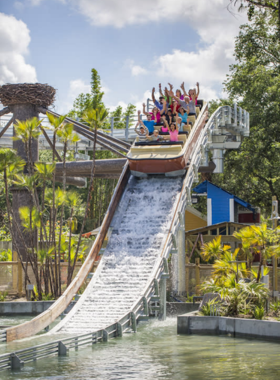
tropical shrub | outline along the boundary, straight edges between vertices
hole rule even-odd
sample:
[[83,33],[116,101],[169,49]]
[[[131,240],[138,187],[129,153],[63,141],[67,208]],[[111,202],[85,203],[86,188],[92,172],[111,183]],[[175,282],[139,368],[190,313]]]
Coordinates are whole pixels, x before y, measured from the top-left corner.
[[256,306],[255,310],[254,311],[254,318],[260,320],[262,320],[264,316],[264,307],[262,306],[258,307],[260,306]]
[[0,292],[0,302],[4,302],[6,299],[8,295],[8,292],[7,292],[3,291],[5,292]]
[[0,261],[12,261],[12,252],[9,248],[8,250],[0,250]]
[[220,301],[217,301],[216,298],[214,298],[206,303],[206,304],[202,306],[200,313],[205,316],[210,316],[213,311],[213,306],[217,306],[220,305]]

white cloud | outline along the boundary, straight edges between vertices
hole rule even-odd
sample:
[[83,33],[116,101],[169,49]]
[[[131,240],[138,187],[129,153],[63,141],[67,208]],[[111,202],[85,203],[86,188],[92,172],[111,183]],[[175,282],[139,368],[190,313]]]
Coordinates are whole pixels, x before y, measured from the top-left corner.
[[18,10],[20,11],[24,9],[24,4],[22,2],[16,1],[14,3],[14,7]]
[[79,11],[87,17],[91,23],[97,26],[113,26],[119,28],[129,25],[136,24],[145,24],[151,22],[174,21],[178,21],[186,20],[186,22],[194,21],[198,20],[199,22],[203,21],[207,23],[207,19],[209,12],[216,8],[223,9],[229,4],[230,0],[177,0],[175,7],[173,2],[169,0],[140,0],[117,0],[67,0],[78,7]]
[[[235,17],[225,9],[229,2],[228,0],[214,0],[210,2],[205,0],[196,1],[196,6],[190,8],[187,18],[190,26],[194,28],[200,37],[200,43],[197,49],[193,51],[174,50],[170,53],[157,57],[154,61],[154,66],[157,68],[156,73],[161,78],[167,77],[168,79],[179,82],[186,81],[186,87],[193,87],[198,80],[204,87],[200,94],[204,97],[212,95],[221,96],[222,94],[215,91],[219,87],[220,89],[230,65],[234,62],[234,50],[235,38],[238,34],[240,24],[246,22],[246,15],[244,14]],[[191,0],[187,4],[195,2]]]
[[70,83],[68,95],[70,99],[74,101],[74,100],[79,94],[84,93],[89,93],[91,89],[91,88],[90,84],[86,84],[83,80],[79,79],[74,80],[70,81]]
[[[198,80],[201,84],[204,92],[203,96],[221,96],[220,91],[221,85],[224,80],[230,64],[234,63],[234,39],[239,30],[239,26],[247,20],[246,14],[237,14],[234,16],[226,9],[230,2],[229,0],[176,0],[176,7],[171,0],[141,0],[141,7],[138,0],[75,0],[67,0],[75,3],[81,13],[86,16],[91,23],[96,26],[111,26],[119,28],[135,24],[147,24],[153,22],[175,22],[184,20],[185,23],[196,31],[200,38],[199,44],[191,52],[186,49],[174,50],[169,53],[156,57],[150,67],[144,67],[137,65],[131,60],[125,61],[130,69],[133,76],[147,74],[152,72],[160,78],[164,78],[167,81],[178,82],[177,85],[184,81],[186,82],[186,87],[193,87]],[[189,36],[177,36],[181,38],[182,44],[191,42]]]
[[[83,94],[90,93],[91,91],[91,85],[83,80],[81,79],[70,80],[67,96],[61,100],[59,92],[57,93],[56,98],[56,107],[57,111],[62,114],[67,113],[72,109],[74,101],[79,95],[83,93]],[[104,98],[110,91],[110,90],[101,80],[101,91],[104,92]]]
[[127,59],[125,62],[124,66],[130,69],[131,71],[132,76],[136,76],[149,74],[148,73],[148,71],[144,68],[139,65],[136,65],[134,61],[130,59]]
[[138,65],[134,65],[131,69],[132,75],[134,76],[143,75],[147,74],[147,70]]
[[28,53],[28,47],[31,39],[30,37],[29,30],[24,22],[15,18],[15,17],[0,13],[0,84],[8,83],[27,82],[35,82],[37,81],[35,68],[25,62],[25,57]]
[[35,6],[39,6],[42,2],[44,0],[28,0],[28,3],[30,3],[30,5]]

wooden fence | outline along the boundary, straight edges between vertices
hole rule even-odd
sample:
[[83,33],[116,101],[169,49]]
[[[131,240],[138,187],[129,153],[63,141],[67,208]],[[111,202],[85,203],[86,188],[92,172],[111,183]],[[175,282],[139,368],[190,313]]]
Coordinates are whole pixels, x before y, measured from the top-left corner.
[[[200,286],[204,281],[209,280],[214,270],[213,265],[207,264],[200,264],[200,258],[195,258],[195,264],[188,262],[188,258],[186,258],[186,293],[189,295],[199,295],[201,294],[200,290]],[[268,267],[269,269],[269,287],[272,292],[272,286],[273,272],[272,267]],[[277,276],[278,284],[278,291],[280,291],[280,267],[278,267],[278,272]]]
[[[23,296],[26,292],[24,287],[25,281],[25,276],[20,261],[16,261],[6,262],[0,261],[0,292],[6,292],[10,295],[16,295]],[[61,267],[61,275],[62,285],[66,286],[67,280],[67,272],[68,264],[69,263],[65,262],[60,263]],[[36,284],[35,277],[30,264],[29,263],[27,271],[32,284],[34,285]],[[83,263],[77,262],[75,268],[73,278],[77,274]],[[96,269],[99,262],[95,262],[92,269],[93,273]]]

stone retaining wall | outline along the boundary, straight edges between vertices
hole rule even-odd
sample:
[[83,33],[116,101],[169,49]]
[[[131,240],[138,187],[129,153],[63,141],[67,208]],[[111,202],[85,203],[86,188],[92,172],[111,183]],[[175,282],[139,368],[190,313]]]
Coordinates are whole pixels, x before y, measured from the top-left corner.
[[280,342],[280,322],[274,321],[258,320],[252,319],[232,318],[226,317],[196,316],[185,314],[177,317],[177,330],[178,334],[199,334],[222,335],[227,335],[235,337],[254,337],[273,340]]

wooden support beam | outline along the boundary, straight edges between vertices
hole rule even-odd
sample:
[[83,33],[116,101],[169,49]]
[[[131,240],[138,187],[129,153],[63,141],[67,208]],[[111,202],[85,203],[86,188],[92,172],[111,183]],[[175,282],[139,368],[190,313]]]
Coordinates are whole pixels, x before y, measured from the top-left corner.
[[[237,238],[231,235],[220,235],[221,237],[221,242],[241,242]],[[213,240],[218,236],[216,235],[203,235],[203,242],[205,243],[209,242]],[[197,240],[197,236],[200,236],[198,235],[190,235],[186,238],[188,239],[192,242],[194,242]]]
[[228,223],[228,226],[232,227],[236,229],[241,228],[245,228],[243,227],[249,226],[249,224],[233,222],[222,222],[213,225],[199,228],[192,230],[190,230],[186,232],[186,236],[191,235],[198,233],[208,232],[210,235],[210,231],[215,230],[218,228],[222,229],[224,226],[225,228]]
[[54,150],[54,152],[57,158],[61,163],[62,161],[62,159],[56,149],[54,149],[53,145],[53,144],[47,134],[45,130],[40,123],[40,128],[45,138],[50,146],[52,150]]
[[[106,178],[118,178],[122,172],[123,168],[127,161],[127,158],[123,159],[117,158],[119,159],[113,159],[95,160],[95,177]],[[66,162],[66,176],[90,177],[91,170],[92,166],[92,160],[86,161],[78,161]],[[56,163],[56,175],[62,176],[63,172],[63,163]]]
[[[186,274],[185,278],[186,284],[185,286],[186,294],[189,295],[189,267],[187,265],[189,263],[189,259],[187,255],[186,254],[185,264],[186,262],[186,269],[185,267]],[[188,249],[189,251],[189,246]]]
[[[86,184],[86,180],[84,178],[78,177],[66,177],[66,184],[68,185],[72,185],[78,187],[84,187]],[[63,177],[61,176],[57,176],[56,174],[55,179],[56,180],[54,181],[63,183]]]
[[10,107],[6,107],[1,110],[0,111],[0,116],[2,116],[11,112],[9,108]]
[[1,138],[13,122],[13,116],[7,123],[4,127],[0,133],[0,138]]
[[196,295],[199,295],[200,291],[200,258],[196,258],[195,261],[196,266],[195,267],[195,272],[196,288]]

